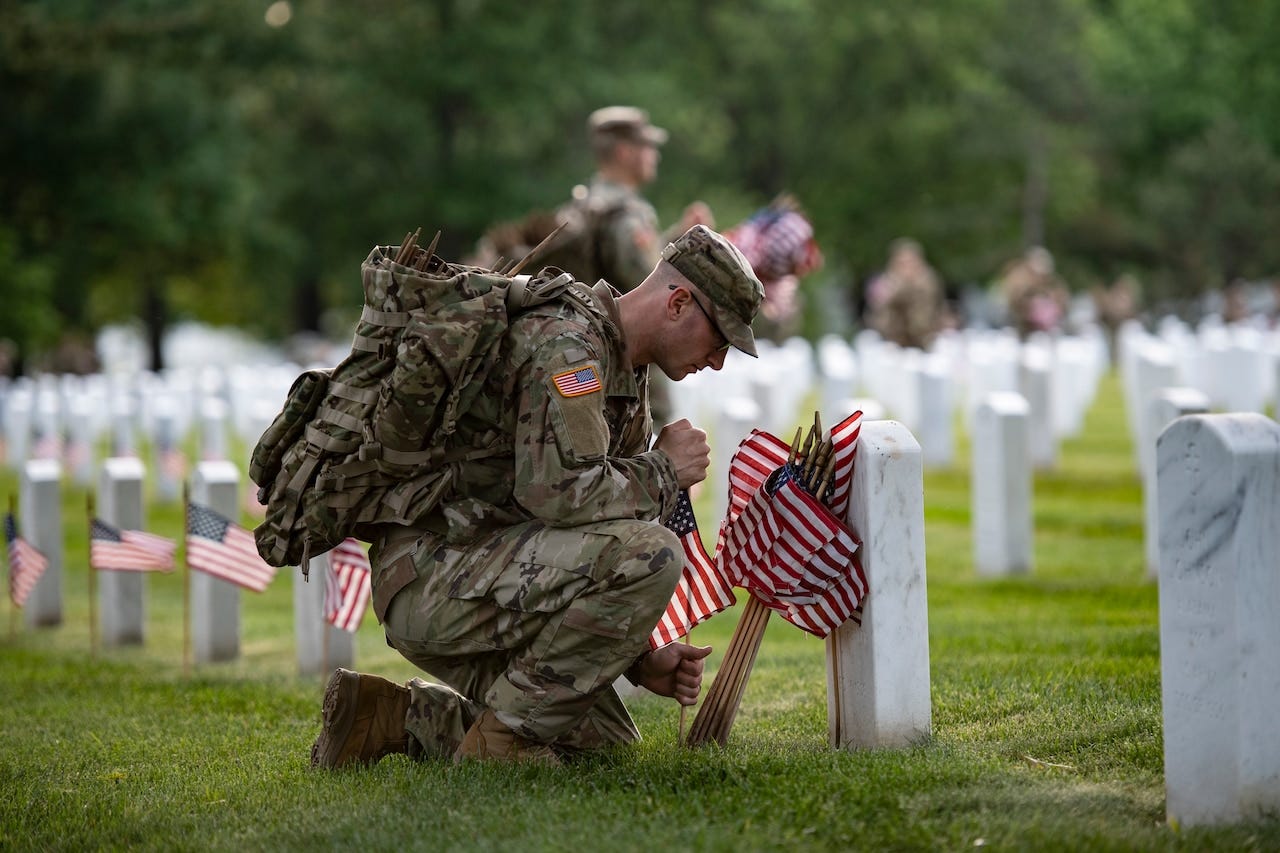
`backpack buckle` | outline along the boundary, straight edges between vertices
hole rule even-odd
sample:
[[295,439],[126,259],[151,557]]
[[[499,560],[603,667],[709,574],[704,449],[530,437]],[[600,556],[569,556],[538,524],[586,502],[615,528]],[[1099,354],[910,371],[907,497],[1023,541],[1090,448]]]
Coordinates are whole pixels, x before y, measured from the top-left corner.
[[382,459],[382,445],[377,442],[362,444],[358,449],[357,456],[360,461],[374,461]]

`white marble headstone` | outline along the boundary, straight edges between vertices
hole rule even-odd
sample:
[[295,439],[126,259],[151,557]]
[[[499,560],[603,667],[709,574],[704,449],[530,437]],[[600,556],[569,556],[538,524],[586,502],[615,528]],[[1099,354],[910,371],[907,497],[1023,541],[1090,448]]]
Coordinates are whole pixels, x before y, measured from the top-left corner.
[[979,575],[1000,576],[1029,572],[1032,566],[1032,471],[1030,463],[1030,409],[1024,397],[1010,392],[995,392],[988,395],[975,411],[972,442],[971,493],[975,567]]
[[[755,428],[759,426],[761,412],[754,400],[744,397],[734,397],[724,401],[718,413],[714,428],[710,433],[711,456],[708,476],[701,486],[711,489],[713,515],[710,524],[717,526],[728,510],[728,475],[730,462],[740,443]],[[792,436],[779,436],[788,442]]]
[[24,623],[29,627],[57,626],[63,623],[63,586],[64,542],[61,501],[61,464],[55,459],[32,459],[23,464],[21,476],[19,518],[22,536],[47,558],[47,567],[29,594],[24,607]]
[[[98,572],[98,581],[101,640],[105,647],[143,644],[145,637],[145,595],[146,573],[139,571],[103,570]],[[97,513],[102,520],[121,530],[143,530],[143,495],[144,467],[141,461],[134,457],[104,459],[100,476]]]
[[295,634],[299,672],[304,675],[326,674],[336,667],[352,668],[354,663],[354,634],[329,623],[324,619],[323,608],[327,575],[329,570],[329,553],[310,559],[309,580],[305,580],[300,569],[292,569]]
[[1155,460],[1157,439],[1174,419],[1187,415],[1208,413],[1210,409],[1210,399],[1200,390],[1188,387],[1171,387],[1157,390],[1148,401],[1146,414],[1142,431],[1144,445],[1139,452],[1146,460],[1143,466],[1144,539],[1147,568],[1147,576],[1154,579],[1158,577],[1159,559],[1159,514],[1157,466]]
[[952,382],[945,365],[931,360],[923,365],[917,376],[917,391],[919,398],[915,408],[920,418],[916,434],[922,449],[924,464],[932,468],[946,468],[954,464],[953,407]]
[[862,540],[861,557],[868,588],[860,625],[850,621],[827,637],[828,709],[830,743],[837,748],[864,749],[907,746],[927,739],[931,733],[931,714],[923,502],[923,468],[921,447],[904,425],[891,420],[862,423],[854,471],[848,522],[853,532]]
[[[197,663],[233,660],[239,656],[240,632],[240,587],[202,571],[190,571],[192,656]],[[196,467],[192,484],[192,502],[209,508],[232,520],[239,518],[239,473],[232,462],[214,460],[199,463]]]
[[1057,465],[1057,437],[1054,432],[1052,407],[1053,403],[1051,383],[1052,377],[1050,357],[1042,348],[1029,346],[1024,349],[1019,367],[1019,392],[1029,405],[1031,457],[1033,467],[1040,470],[1051,470]]
[[1182,826],[1240,821],[1280,812],[1280,729],[1275,724],[1280,702],[1280,457],[1280,425],[1260,414],[1189,415],[1175,420],[1158,439],[1160,538],[1159,598],[1166,805],[1169,823]]

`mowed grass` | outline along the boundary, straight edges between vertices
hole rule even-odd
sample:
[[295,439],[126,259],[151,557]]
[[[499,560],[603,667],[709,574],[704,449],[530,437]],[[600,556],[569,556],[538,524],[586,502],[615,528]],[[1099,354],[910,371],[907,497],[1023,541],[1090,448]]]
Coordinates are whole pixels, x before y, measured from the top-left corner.
[[[146,644],[90,654],[83,492],[68,489],[64,509],[68,533],[63,625],[0,636],[0,849],[383,850],[964,850],[1280,850],[1280,821],[1206,829],[1170,829],[1164,819],[1157,594],[1144,569],[1141,497],[1117,379],[1107,377],[1080,436],[1063,443],[1056,471],[1037,475],[1034,489],[1035,569],[1028,577],[984,581],[973,572],[967,446],[961,436],[955,470],[926,472],[925,489],[933,735],[912,749],[838,752],[828,748],[824,643],[773,618],[727,747],[687,751],[676,744],[679,716],[674,704],[650,696],[630,701],[644,741],[561,769],[415,763],[397,756],[370,768],[331,773],[310,771],[307,754],[318,727],[322,678],[297,676],[289,573],[263,595],[242,595],[242,654],[238,661],[182,671],[182,575],[149,578]],[[385,645],[372,617],[356,635],[357,668],[404,680],[416,672]],[[716,646],[710,666],[718,666],[740,607],[696,629],[693,641]],[[178,536],[180,507],[151,505],[149,528]]]

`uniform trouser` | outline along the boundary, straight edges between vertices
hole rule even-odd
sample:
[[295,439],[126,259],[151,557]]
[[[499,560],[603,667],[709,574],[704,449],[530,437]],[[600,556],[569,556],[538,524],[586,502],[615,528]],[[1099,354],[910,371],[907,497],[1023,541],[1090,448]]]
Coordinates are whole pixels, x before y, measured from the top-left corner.
[[621,519],[558,529],[533,521],[501,530],[466,546],[454,547],[427,536],[412,559],[418,577],[393,596],[384,623],[388,644],[444,685],[411,680],[412,705],[405,725],[424,756],[450,756],[471,723],[487,707],[519,735],[569,751],[634,741],[640,736],[612,684],[647,647],[647,639],[674,591],[684,561],[677,536],[657,523]]

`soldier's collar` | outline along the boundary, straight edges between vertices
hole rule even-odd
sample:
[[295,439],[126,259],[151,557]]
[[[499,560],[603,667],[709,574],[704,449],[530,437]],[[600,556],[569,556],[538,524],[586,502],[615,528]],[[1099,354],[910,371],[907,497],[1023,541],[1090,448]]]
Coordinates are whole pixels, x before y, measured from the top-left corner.
[[592,295],[605,316],[609,340],[615,348],[615,356],[617,367],[607,379],[606,393],[610,396],[618,396],[635,398],[639,396],[639,388],[635,377],[636,372],[627,355],[626,343],[623,336],[620,314],[616,299],[621,294],[606,281],[602,279],[590,288]]

